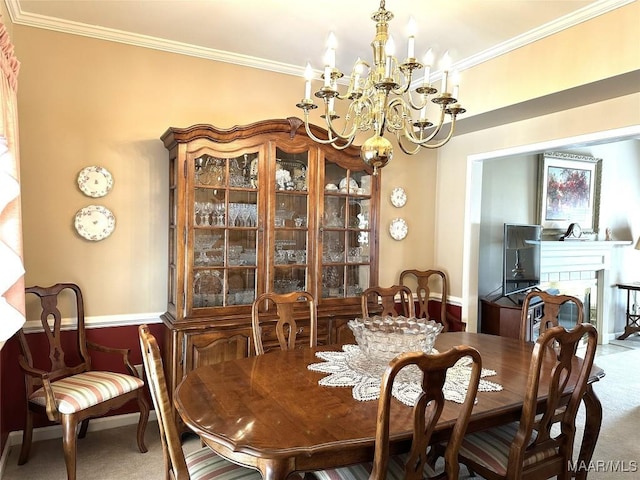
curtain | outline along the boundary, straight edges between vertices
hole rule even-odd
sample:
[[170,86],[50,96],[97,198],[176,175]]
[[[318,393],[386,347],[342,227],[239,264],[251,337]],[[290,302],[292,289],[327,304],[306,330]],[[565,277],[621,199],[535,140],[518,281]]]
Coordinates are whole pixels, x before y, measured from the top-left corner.
[[20,197],[18,136],[17,97],[17,82],[19,63],[14,54],[14,49],[4,24],[0,20],[0,197],[0,348],[25,322],[24,270],[22,255],[22,235]]

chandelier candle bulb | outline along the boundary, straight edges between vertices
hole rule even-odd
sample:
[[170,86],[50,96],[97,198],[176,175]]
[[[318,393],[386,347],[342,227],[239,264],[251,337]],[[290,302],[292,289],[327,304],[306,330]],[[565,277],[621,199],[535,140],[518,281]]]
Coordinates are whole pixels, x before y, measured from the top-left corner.
[[430,85],[429,79],[430,75],[430,70],[434,59],[434,55],[432,49],[429,49],[426,53],[423,60],[425,65],[423,86],[427,86]]
[[451,60],[448,52],[446,52],[443,57],[441,61],[441,65],[443,73],[442,75],[441,96],[447,92],[447,83],[449,70],[451,66]]
[[327,47],[326,62],[331,69],[335,68],[335,52],[337,45],[337,40],[332,31],[329,35],[327,43],[328,49]]
[[408,39],[408,59],[413,59],[415,56],[415,37],[417,26],[416,28],[416,23],[413,17],[410,17],[407,29],[409,34]]
[[305,100],[309,99],[310,101],[311,97],[311,81],[313,77],[313,71],[311,66],[310,63],[307,63],[304,76],[305,78],[305,94],[304,98]]
[[454,71],[452,75],[452,84],[453,82],[452,97],[457,100],[459,93],[460,76],[459,72],[455,71]]
[[385,73],[385,78],[391,78],[392,65],[392,61],[395,50],[395,45],[391,36],[390,35],[385,45],[386,64]]

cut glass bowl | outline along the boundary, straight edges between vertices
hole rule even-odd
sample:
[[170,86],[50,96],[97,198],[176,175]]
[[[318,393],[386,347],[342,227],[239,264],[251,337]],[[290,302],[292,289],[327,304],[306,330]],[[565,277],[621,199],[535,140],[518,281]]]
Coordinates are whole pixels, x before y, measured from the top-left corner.
[[443,330],[443,325],[434,321],[421,318],[409,318],[402,316],[395,317],[385,316],[375,316],[370,318],[359,318],[349,321],[348,325],[354,334],[357,343],[364,354],[374,360],[388,362],[403,352],[413,352],[417,351],[428,353],[432,352],[436,337]]

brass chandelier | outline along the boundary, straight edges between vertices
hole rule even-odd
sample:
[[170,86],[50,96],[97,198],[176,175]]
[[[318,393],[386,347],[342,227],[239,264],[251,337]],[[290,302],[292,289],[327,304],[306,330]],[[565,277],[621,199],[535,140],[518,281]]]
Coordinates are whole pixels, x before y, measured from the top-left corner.
[[[376,22],[376,35],[371,44],[373,49],[373,66],[360,59],[356,61],[351,73],[346,93],[342,94],[338,91],[338,80],[345,75],[335,66],[335,37],[330,34],[322,77],[324,84],[314,95],[324,102],[324,114],[320,116],[326,120],[328,139],[320,139],[313,135],[309,127],[309,112],[317,107],[311,97],[311,83],[313,76],[312,66],[308,63],[305,72],[305,96],[296,106],[304,110],[304,121],[307,134],[316,142],[331,145],[337,149],[343,149],[352,144],[358,132],[373,130],[373,134],[361,145],[361,159],[372,168],[374,175],[391,160],[393,153],[392,143],[384,137],[385,131],[395,135],[402,151],[410,155],[417,154],[421,147],[432,149],[439,148],[448,142],[453,134],[457,115],[465,112],[458,102],[458,81],[449,82],[451,63],[447,52],[441,61],[442,79],[440,91],[432,86],[429,79],[433,55],[430,49],[425,56],[424,65],[415,58],[415,29],[410,20],[407,57],[401,64],[394,55],[394,43],[388,32],[389,21],[393,18],[393,13],[385,9],[385,0],[381,0],[379,9],[370,16]],[[340,118],[334,110],[335,99],[350,100],[342,127],[338,128],[336,120]],[[427,119],[426,112],[429,101],[439,106],[438,120],[434,123]],[[434,140],[444,124],[447,114],[452,122],[445,138]],[[412,91],[412,85],[417,76],[416,72],[424,67],[423,81]]]

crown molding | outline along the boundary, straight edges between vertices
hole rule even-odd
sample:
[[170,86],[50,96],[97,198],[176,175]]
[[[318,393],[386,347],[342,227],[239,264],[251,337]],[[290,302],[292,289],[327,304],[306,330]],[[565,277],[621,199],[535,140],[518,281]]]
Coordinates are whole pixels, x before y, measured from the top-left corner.
[[[8,12],[14,24],[27,26],[136,46],[243,66],[285,74],[299,76],[304,74],[304,66],[293,65],[225,51],[196,46],[189,44],[92,25],[25,12],[21,10],[20,0],[5,0]],[[571,27],[631,3],[636,0],[600,0],[573,13],[548,23],[477,54],[455,63],[453,67],[460,71],[464,70]],[[436,81],[443,72],[434,72],[433,77]]]

